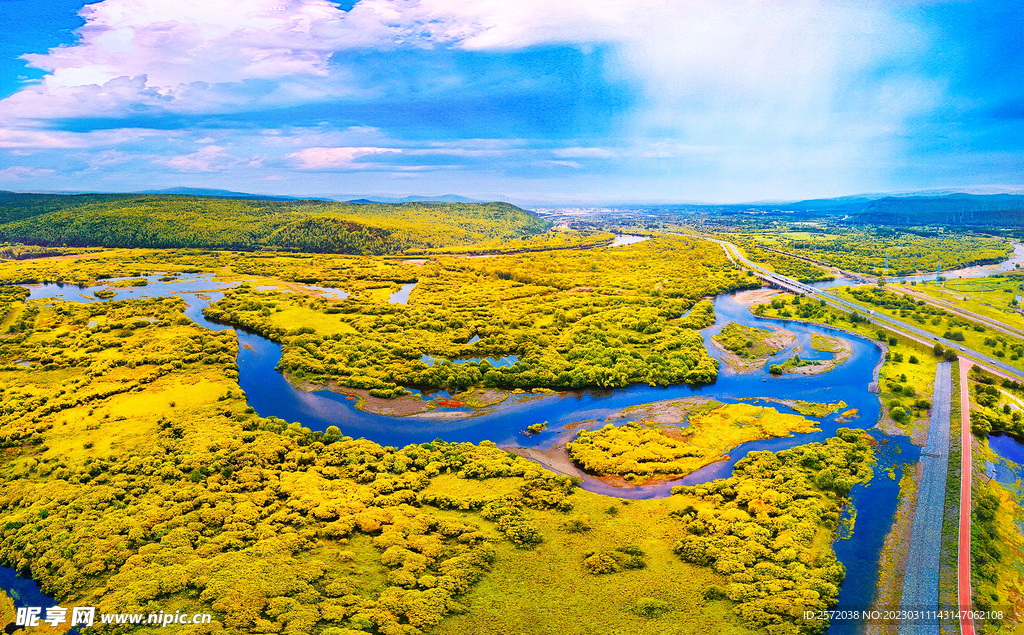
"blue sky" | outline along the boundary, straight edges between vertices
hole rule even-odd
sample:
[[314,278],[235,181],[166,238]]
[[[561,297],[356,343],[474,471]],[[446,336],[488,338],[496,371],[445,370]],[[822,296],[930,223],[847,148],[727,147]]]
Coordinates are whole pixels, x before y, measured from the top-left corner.
[[0,0],[5,17],[0,45],[0,189],[129,191],[184,186],[289,194],[462,194],[479,198],[561,202],[740,202],[949,187],[1021,187],[1024,179],[1024,10],[1019,3],[995,1],[635,0],[629,3],[607,0],[365,0],[175,0]]

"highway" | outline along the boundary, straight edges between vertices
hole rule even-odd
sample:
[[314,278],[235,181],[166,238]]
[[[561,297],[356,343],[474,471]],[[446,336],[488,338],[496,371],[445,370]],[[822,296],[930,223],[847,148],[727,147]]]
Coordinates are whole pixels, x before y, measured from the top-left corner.
[[1024,338],[1024,331],[1012,326],[953,304],[943,300],[930,297],[915,290],[904,287],[893,287],[893,290],[903,293],[916,300],[922,300],[929,305],[968,319],[976,321],[985,326],[1015,337]]
[[[970,412],[968,384],[968,370],[975,364],[998,375],[1020,381],[1024,379],[1023,372],[994,358],[964,347],[959,343],[946,340],[896,318],[875,314],[865,315],[871,322],[883,325],[927,345],[938,342],[945,347],[957,350],[963,359],[960,364],[961,436],[962,443],[957,576],[961,635],[975,635],[975,628],[970,615],[972,595],[970,556],[971,509],[972,437],[970,427]],[[767,270],[749,261],[735,245],[726,241],[708,238],[720,244],[733,263],[741,263],[770,284],[824,301],[830,306],[845,311],[866,312],[865,308],[837,297],[827,292]],[[935,493],[923,497],[929,499],[922,510],[920,498],[918,510],[937,515],[938,523],[921,523],[915,514],[914,538],[931,543],[938,541],[933,526],[941,527],[941,509],[931,509],[939,506],[939,477],[937,473],[933,477]],[[932,571],[928,576],[926,590],[914,582],[905,580],[904,600],[925,601],[930,605],[933,600]],[[937,422],[933,416],[928,445],[941,444],[942,438],[933,438],[933,433],[938,434]],[[944,410],[948,421],[949,405],[948,375],[942,385],[946,395]],[[909,626],[900,632],[933,632],[938,629],[915,629]],[[917,536],[918,524],[928,526]],[[939,364],[938,374],[942,374],[944,365]]]
[[921,343],[931,346],[938,342],[945,348],[954,349],[961,357],[966,357],[984,369],[994,371],[1017,381],[1024,382],[1024,371],[1010,365],[998,359],[968,348],[961,343],[942,338],[897,318],[870,312],[870,309],[845,300],[826,290],[816,288],[788,277],[769,271],[747,259],[736,245],[719,239],[700,237],[718,243],[734,263],[740,263],[751,270],[768,283],[790,291],[825,301],[827,305],[848,312],[858,312],[870,321],[899,332]]

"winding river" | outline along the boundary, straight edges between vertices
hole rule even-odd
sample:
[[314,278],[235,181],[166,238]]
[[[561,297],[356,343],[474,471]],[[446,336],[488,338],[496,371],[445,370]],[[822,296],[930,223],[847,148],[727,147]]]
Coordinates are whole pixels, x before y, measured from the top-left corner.
[[[840,425],[835,414],[823,418],[807,417],[819,422],[820,431],[742,444],[723,459],[677,481],[646,487],[618,488],[585,476],[582,488],[611,496],[641,499],[668,496],[674,484],[695,484],[731,475],[734,464],[750,451],[783,449],[829,438],[839,426],[866,428],[878,442],[878,462],[871,482],[853,489],[852,498],[856,513],[852,534],[837,539],[834,548],[847,571],[836,609],[871,606],[875,595],[881,547],[894,518],[899,486],[889,473],[905,462],[917,462],[920,450],[905,437],[890,436],[872,428],[880,416],[879,398],[868,390],[881,359],[881,350],[873,341],[818,325],[757,318],[731,294],[722,294],[713,301],[718,322],[704,331],[706,350],[718,360],[721,355],[709,339],[729,321],[752,326],[784,328],[796,334],[796,341],[767,363],[781,362],[797,351],[803,359],[829,359],[832,354],[815,351],[810,347],[811,334],[825,334],[847,340],[853,352],[842,365],[825,374],[772,376],[763,370],[747,374],[730,373],[722,363],[717,383],[708,386],[632,387],[612,390],[569,391],[550,395],[513,395],[499,405],[476,412],[466,408],[451,408],[421,416],[395,417],[362,412],[343,394],[328,391],[304,392],[293,387],[276,369],[282,350],[281,345],[257,335],[237,329],[239,382],[250,404],[262,416],[274,416],[320,430],[335,424],[348,436],[365,437],[384,445],[398,446],[435,440],[475,442],[490,440],[502,445],[544,449],[567,439],[566,426],[585,420],[600,421],[626,407],[668,399],[703,396],[726,402],[767,397],[833,403],[841,400],[859,411],[859,417]],[[160,282],[157,275],[148,277],[146,287],[111,288],[108,281],[91,288],[56,284],[30,285],[30,300],[60,299],[79,302],[99,302],[91,293],[110,287],[118,300],[176,294],[187,302],[186,316],[212,331],[232,328],[206,320],[201,310],[222,297],[223,289],[240,283],[218,281],[211,273]],[[55,604],[34,582],[16,576],[12,570],[0,567],[0,587],[14,597],[17,605],[48,606]],[[1019,443],[993,437],[993,444],[1001,455],[1024,461]],[[986,269],[981,276],[1008,270],[1024,257],[1024,247],[1018,246],[1014,259]],[[859,633],[861,625],[850,622],[834,622],[829,633]],[[407,283],[389,299],[393,303],[407,304],[415,283]],[[307,285],[310,291],[338,299],[348,296],[344,291]],[[548,421],[547,430],[531,437],[522,432],[529,424]],[[612,246],[626,246],[647,238],[630,236]],[[824,287],[850,284],[851,280],[842,279],[814,285]],[[787,413],[793,410],[776,403],[760,402]],[[515,364],[515,357],[503,358],[501,364]]]
[[[724,459],[676,481],[648,487],[617,488],[587,477],[582,486],[588,490],[617,497],[650,498],[667,496],[674,484],[694,484],[729,476],[736,462],[751,451],[783,449],[832,437],[839,426],[871,428],[880,416],[878,396],[868,391],[881,357],[881,348],[869,340],[817,325],[757,318],[731,294],[722,294],[714,300],[717,323],[704,331],[706,350],[717,359],[721,355],[708,341],[729,321],[754,326],[780,326],[794,333],[797,339],[768,362],[781,362],[797,352],[805,359],[829,359],[832,354],[815,351],[809,346],[812,333],[845,338],[853,352],[843,364],[826,374],[771,376],[764,369],[748,374],[733,374],[723,366],[716,384],[697,387],[679,385],[667,387],[633,386],[621,389],[572,391],[548,395],[513,395],[498,405],[473,414],[464,408],[445,409],[450,415],[393,417],[359,411],[345,395],[325,390],[308,393],[294,388],[275,368],[281,356],[281,345],[257,335],[239,330],[239,382],[250,404],[262,416],[275,416],[321,430],[336,424],[346,435],[365,437],[384,445],[398,446],[435,440],[475,442],[490,440],[504,446],[516,445],[543,449],[566,439],[566,426],[585,420],[601,421],[627,406],[698,395],[726,402],[767,397],[832,403],[843,400],[860,415],[846,424],[837,422],[837,413],[817,420],[821,431],[741,444]],[[870,430],[878,442],[879,462],[870,484],[856,487],[852,495],[856,513],[852,535],[836,540],[835,551],[848,570],[840,593],[839,608],[870,606],[875,593],[879,553],[896,509],[898,485],[887,473],[901,462],[917,460],[920,450],[906,439]],[[187,302],[186,316],[212,331],[231,328],[205,320],[201,310],[222,297],[222,289],[239,283],[218,282],[211,274],[161,283],[152,275],[145,287],[114,288],[116,299],[177,295]],[[82,302],[99,301],[91,294],[107,284],[87,289],[71,285],[47,284],[31,286],[31,300],[59,299]],[[548,429],[532,438],[522,433],[527,425],[547,420]],[[838,623],[831,628],[832,633],[857,633],[856,624]],[[784,412],[794,412],[786,406],[764,402]]]
[[[815,333],[847,340],[853,352],[842,365],[824,374],[771,376],[765,369],[746,374],[731,373],[722,362],[718,380],[713,385],[694,387],[679,385],[667,387],[633,386],[621,389],[570,391],[548,395],[512,395],[499,405],[477,411],[466,408],[448,408],[419,416],[396,417],[362,412],[343,394],[325,390],[308,393],[295,388],[275,369],[283,347],[254,333],[237,330],[239,382],[251,406],[262,416],[274,416],[320,430],[336,424],[345,434],[396,447],[439,439],[460,442],[494,441],[500,445],[546,449],[572,436],[565,428],[581,421],[599,422],[626,407],[668,399],[702,396],[726,402],[767,397],[833,403],[841,400],[859,411],[858,417],[841,425],[836,414],[816,419],[821,431],[746,443],[734,449],[728,456],[677,481],[644,487],[618,488],[585,476],[582,488],[610,496],[640,499],[665,497],[676,484],[696,484],[731,475],[735,463],[751,451],[783,449],[832,437],[840,426],[866,428],[878,442],[878,461],[872,481],[853,490],[852,498],[856,514],[851,535],[837,539],[833,548],[848,570],[836,609],[869,607],[875,598],[880,552],[897,506],[898,484],[889,474],[905,462],[917,462],[920,450],[905,437],[893,436],[871,429],[880,416],[879,398],[867,388],[875,381],[882,350],[873,341],[822,326],[805,323],[757,318],[730,293],[714,298],[716,324],[704,330],[706,351],[716,359],[722,358],[709,339],[729,322],[761,327],[782,327],[796,334],[796,341],[766,363],[783,362],[797,352],[804,359],[831,359],[831,354],[812,350],[809,339]],[[227,331],[230,327],[208,321],[201,311],[222,297],[224,289],[240,283],[219,281],[210,273],[160,282],[157,275],[149,276],[145,287],[109,287],[111,280],[92,288],[56,284],[30,285],[30,300],[60,299],[79,302],[103,301],[92,296],[95,290],[110,288],[118,300],[147,297],[177,295],[187,302],[186,315],[204,328]],[[56,605],[31,581],[16,576],[12,570],[0,568],[0,587],[16,598],[17,605]],[[1011,439],[992,437],[993,448],[1002,456],[1022,461],[1021,446]],[[1008,270],[1024,255],[1022,247],[1011,260],[983,271],[983,276]],[[834,622],[829,633],[858,633],[862,625],[849,622]],[[407,283],[388,300],[405,305],[415,283]],[[309,286],[309,291],[341,300],[347,296],[345,291]],[[547,421],[547,429],[533,437],[522,433],[528,424]],[[781,404],[753,401],[786,412],[794,412]],[[627,237],[616,246],[633,244],[646,237]],[[826,287],[851,283],[842,279],[814,285]],[[498,363],[513,364],[517,359],[511,355]],[[999,472],[1004,479],[1011,478],[1009,470]]]

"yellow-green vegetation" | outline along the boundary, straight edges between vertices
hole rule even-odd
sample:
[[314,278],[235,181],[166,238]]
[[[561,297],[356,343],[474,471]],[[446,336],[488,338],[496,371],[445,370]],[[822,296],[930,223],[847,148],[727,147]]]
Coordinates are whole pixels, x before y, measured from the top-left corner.
[[1004,611],[1004,619],[979,619],[974,623],[979,632],[987,634],[1019,633],[1024,605],[1024,574],[1021,570],[1021,564],[1024,560],[1024,537],[1020,529],[1024,519],[1024,510],[1016,487],[1008,487],[994,480],[978,479],[973,482],[973,502],[971,536],[972,603],[976,611]]
[[1020,438],[1024,438],[1024,385],[1009,379],[1001,379],[973,365],[969,373],[971,393],[971,427],[973,433],[983,438],[992,432],[1006,432]]
[[[537,543],[528,508],[565,506],[573,485],[489,445],[426,444],[399,451],[344,437],[334,427],[321,434],[275,419],[261,419],[247,407],[235,380],[236,339],[231,332],[210,333],[184,317],[181,299],[163,298],[87,305],[62,302],[21,304],[0,345],[3,408],[0,412],[0,444],[8,449],[0,469],[0,496],[5,506],[0,557],[5,564],[33,576],[48,593],[111,610],[144,612],[154,600],[164,608],[211,607],[225,632],[251,632],[255,629],[308,633],[318,622],[373,626],[383,633],[414,633],[440,620],[490,565],[494,530],[522,548]],[[520,477],[515,491],[481,500],[456,517],[444,512],[444,497],[420,500],[419,493],[442,471],[466,478]],[[29,369],[10,364],[13,359],[33,361]],[[480,520],[494,528],[481,534]],[[102,325],[87,326],[97,316]]]
[[736,610],[748,624],[763,627],[772,633],[821,632],[829,624],[804,620],[804,612],[832,604],[846,571],[828,546],[833,539],[852,486],[870,481],[874,459],[873,442],[864,431],[840,429],[835,437],[824,443],[810,444],[775,453],[754,451],[737,463],[732,477],[703,485],[673,488],[673,493],[690,504],[679,516],[689,535],[676,544],[676,551],[684,561],[710,566],[730,580],[726,587],[705,593],[718,593],[738,603]]
[[837,338],[815,333],[811,335],[811,346],[813,350],[834,353],[839,353],[845,349],[841,341]]
[[82,246],[239,249],[247,250],[265,248],[324,253],[379,254],[524,238],[547,231],[551,225],[534,214],[505,203],[428,203],[356,204],[309,200],[293,201],[273,201],[195,196],[106,194],[92,195],[9,198],[0,202],[0,240],[47,246]]
[[769,367],[770,374],[777,375],[801,372],[805,369],[817,369],[825,366],[826,362],[821,362],[801,359],[798,354],[795,354],[780,364],[774,364]]
[[[749,398],[741,398],[740,401],[762,401],[776,403],[787,406],[802,415],[818,418],[823,418],[847,407],[846,402],[842,401],[831,403],[810,402],[805,400],[781,399],[769,397],[751,397]],[[843,413],[844,417],[851,413],[855,416],[856,410]]]
[[505,254],[522,252],[545,251],[559,249],[582,249],[605,246],[611,243],[615,237],[613,233],[601,231],[552,230],[545,233],[524,238],[508,239],[493,239],[474,243],[470,245],[427,249],[422,252],[428,254],[470,254],[474,255],[491,254]]
[[[237,383],[235,334],[203,330],[184,316],[184,301],[175,297],[85,304],[55,300],[23,302],[25,290],[7,285],[0,294],[0,444],[1,563],[32,577],[62,605],[93,605],[101,612],[211,611],[215,621],[203,632],[237,634],[261,632],[323,635],[524,632],[539,622],[559,633],[690,632],[711,619],[722,632],[740,634],[776,622],[780,633],[812,630],[762,600],[757,588],[734,590],[742,582],[710,544],[705,562],[692,560],[690,548],[677,547],[694,537],[690,508],[709,526],[704,538],[715,541],[742,504],[754,523],[737,534],[779,548],[773,566],[760,551],[740,558],[766,589],[797,589],[802,605],[815,610],[831,606],[842,575],[830,548],[844,486],[867,469],[868,456],[846,437],[779,454],[773,475],[746,467],[730,479],[659,501],[622,502],[577,490],[572,482],[491,445],[435,442],[397,449],[347,437],[333,426],[322,432],[253,413]],[[577,593],[586,560],[597,553],[624,554],[610,585]],[[798,501],[805,514],[790,523],[788,508]],[[765,505],[762,521],[748,491]],[[152,635],[161,629],[141,626],[133,632]],[[774,505],[785,522],[776,525]]]
[[9,625],[14,624],[16,616],[16,608],[10,596],[2,591],[0,591],[0,629],[6,629]]
[[[1020,616],[1024,610],[1024,573],[1020,570],[1024,558],[1024,536],[1020,529],[1024,521],[1024,510],[1020,497],[1020,480],[1009,486],[987,478],[977,477],[972,484],[973,503],[971,537],[972,600],[977,611],[1001,610],[1010,614],[1004,621],[994,619],[975,622],[982,633],[1016,633],[1020,627]],[[974,366],[968,374],[972,433],[987,443],[990,432],[1005,432],[1020,438],[1024,433],[1022,421],[1024,386],[1011,380],[1002,380]],[[986,447],[982,448],[983,455],[986,460],[1003,461]]]
[[[717,362],[704,351],[699,330],[714,321],[711,303],[701,299],[724,290],[752,287],[758,283],[732,266],[718,247],[702,240],[663,237],[622,249],[562,250],[477,259],[443,258],[415,263],[386,258],[189,251],[112,250],[70,259],[0,264],[0,281],[23,283],[47,281],[89,284],[112,274],[135,276],[156,271],[190,273],[213,271],[232,280],[243,276],[255,284],[312,283],[348,290],[348,300],[310,297],[308,290],[293,293],[261,292],[249,287],[232,290],[207,312],[213,318],[249,328],[284,343],[282,369],[295,379],[378,391],[379,396],[400,394],[399,386],[462,388],[479,384],[517,388],[549,387],[622,386],[631,383],[707,383],[717,376]],[[492,367],[487,361],[459,363],[463,357],[490,358],[515,354],[520,363],[508,368]],[[387,296],[407,282],[418,282],[407,305],[387,304]],[[430,367],[419,360],[423,354],[444,360]],[[693,262],[681,276],[677,262]],[[476,334],[482,340],[466,344]]]
[[726,236],[726,239],[731,241],[740,246],[744,253],[750,260],[763,266],[781,275],[796,279],[802,282],[809,283],[834,280],[835,276],[828,270],[804,259],[792,256],[760,245],[756,238],[744,240],[734,236]]
[[721,331],[712,338],[726,349],[745,359],[751,360],[768,358],[792,342],[792,335],[778,329],[774,330],[762,329],[731,322],[724,326]]
[[[495,543],[496,557],[489,571],[461,601],[467,611],[445,618],[432,632],[442,635],[501,635],[524,633],[579,635],[614,635],[626,633],[655,633],[666,635],[690,635],[713,623],[716,630],[728,635],[752,635],[763,631],[754,624],[745,624],[735,610],[737,604],[713,592],[727,585],[727,578],[711,568],[682,561],[673,553],[673,545],[687,534],[678,516],[689,503],[681,496],[645,501],[628,501],[578,492],[572,496],[574,509],[567,514],[555,511],[532,510],[534,522],[544,539],[534,550],[517,549],[506,540]],[[583,562],[599,552],[626,561],[633,546],[640,549],[645,567],[628,569],[623,563],[604,574],[591,573]],[[828,550],[828,542],[819,546]]]
[[678,423],[686,423],[685,427],[665,423],[633,422],[618,426],[610,424],[596,430],[579,432],[566,447],[571,459],[588,472],[603,476],[619,476],[630,482],[642,482],[660,476],[682,476],[711,463],[728,458],[727,452],[743,443],[756,440],[790,436],[795,432],[809,432],[817,430],[815,422],[796,415],[781,413],[774,408],[754,406],[746,403],[724,404],[714,401],[691,405],[678,401],[661,403],[659,410],[670,408],[683,417]]
[[925,443],[937,362],[944,359],[944,351],[936,352],[909,338],[870,323],[862,315],[855,313],[849,314],[817,302],[789,294],[773,297],[771,304],[756,305],[750,308],[755,314],[767,317],[783,317],[824,324],[856,333],[877,341],[886,348],[884,361],[879,370],[878,387],[883,413],[881,428],[901,431],[911,436],[915,443],[921,445]]
[[965,310],[1019,329],[1024,329],[1024,315],[1017,299],[1024,276],[1018,273],[1000,274],[982,278],[945,279],[941,283],[903,284],[895,286],[898,290],[919,297],[926,297],[951,308]]
[[79,248],[47,247],[35,245],[28,245],[17,243],[0,243],[0,260],[25,260],[65,255],[75,253],[79,253],[90,250]]
[[[413,275],[417,284],[407,305],[389,304],[357,290],[347,299],[310,298],[307,294],[260,291],[248,286],[230,290],[205,312],[212,319],[245,327],[285,345],[279,368],[294,379],[368,390],[376,397],[401,395],[402,387],[457,388],[480,385],[504,388],[543,388],[618,387],[632,384],[709,383],[717,377],[717,361],[707,355],[699,330],[715,320],[711,303],[702,298],[722,290],[758,284],[734,268],[716,245],[694,239],[666,237],[649,240],[626,249],[568,250],[477,259],[451,258],[435,260],[418,267],[403,266],[401,275]],[[361,262],[346,281],[333,284],[358,290],[398,271],[376,271]],[[519,359],[512,366],[497,366],[486,360],[514,355]],[[680,261],[695,263],[683,273],[677,268]],[[425,354],[439,361],[430,366],[420,360]]]
[[526,429],[526,433],[530,435],[535,435],[540,433],[544,431],[547,427],[547,421],[544,422],[536,423],[529,425]]
[[[743,246],[751,260],[758,260],[751,251],[774,265],[771,259],[778,256],[767,249],[774,249],[809,258],[849,271],[878,276],[895,276],[921,272],[933,272],[940,261],[942,271],[978,264],[996,263],[1006,259],[1012,252],[1011,242],[1002,238],[961,233],[944,233],[910,232],[892,228],[859,229],[831,227],[825,232],[820,228],[804,227],[801,233],[789,233],[786,223],[777,223],[749,233],[725,234],[721,237]],[[792,275],[779,270],[783,275]]]
[[1024,369],[1024,339],[993,330],[978,322],[952,314],[942,309],[929,306],[922,299],[915,302],[912,298],[875,286],[869,287],[841,288],[836,291],[839,296],[850,301],[857,302],[887,315],[913,320],[920,328],[950,340],[964,343],[964,347],[983,352],[1002,358],[1010,365]]

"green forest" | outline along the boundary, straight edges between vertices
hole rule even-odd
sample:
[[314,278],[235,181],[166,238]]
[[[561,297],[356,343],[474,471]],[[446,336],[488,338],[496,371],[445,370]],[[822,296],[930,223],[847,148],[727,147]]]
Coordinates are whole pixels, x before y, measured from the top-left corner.
[[269,201],[199,196],[106,194],[65,196],[26,196],[0,199],[0,240],[41,246],[183,248],[249,250],[274,249],[308,252],[378,255],[414,249],[457,247],[488,241],[501,241],[525,238],[546,232],[551,225],[532,213],[504,203],[339,203],[315,200]]
[[781,232],[752,237],[752,242],[761,242],[769,247],[826,263],[848,271],[878,276],[898,276],[921,272],[946,271],[973,265],[994,263],[1004,260],[1012,251],[1009,241],[1003,238],[965,233],[910,232],[894,228],[877,228],[836,230],[832,228],[827,232],[803,231]]

